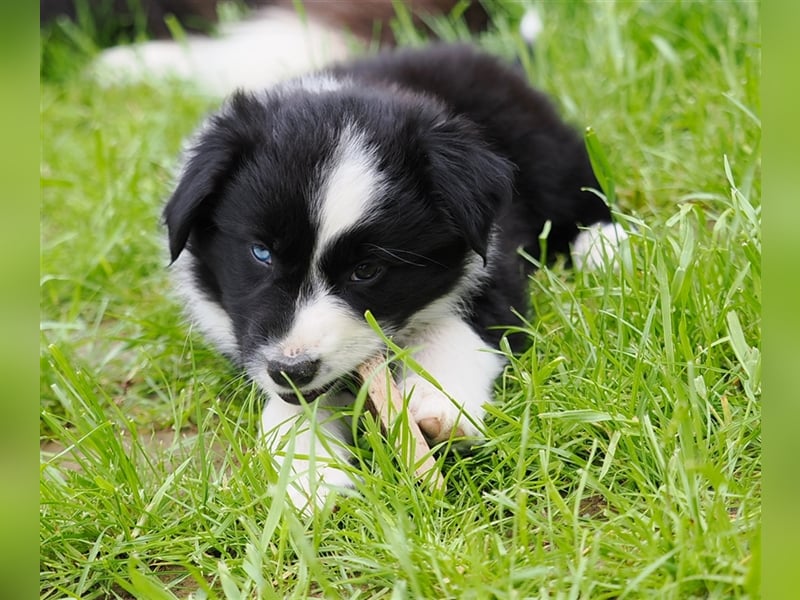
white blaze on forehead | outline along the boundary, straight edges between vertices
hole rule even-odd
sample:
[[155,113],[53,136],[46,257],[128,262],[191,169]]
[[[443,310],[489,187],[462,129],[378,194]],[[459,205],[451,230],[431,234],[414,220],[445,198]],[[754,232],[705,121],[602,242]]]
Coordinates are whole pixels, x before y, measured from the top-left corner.
[[369,217],[369,210],[376,197],[380,194],[384,184],[384,175],[379,171],[376,147],[369,145],[364,134],[359,132],[354,126],[350,125],[345,127],[340,137],[334,157],[327,167],[318,196],[318,234],[316,248],[317,256],[335,239],[341,234]]

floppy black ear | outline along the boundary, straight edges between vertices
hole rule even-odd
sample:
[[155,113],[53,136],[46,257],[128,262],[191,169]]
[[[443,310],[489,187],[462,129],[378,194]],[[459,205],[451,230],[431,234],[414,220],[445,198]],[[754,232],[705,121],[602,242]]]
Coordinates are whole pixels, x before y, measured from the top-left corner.
[[210,206],[252,145],[252,140],[245,125],[249,121],[243,113],[253,110],[254,99],[243,95],[235,95],[230,103],[204,125],[185,154],[185,163],[177,186],[164,208],[163,217],[167,226],[171,259],[175,261],[185,247],[193,228],[199,219]]
[[511,201],[514,167],[512,163],[491,149],[479,134],[476,125],[465,119],[456,116],[434,126],[428,152],[431,193],[437,207],[448,221],[461,233],[471,248],[485,260],[489,235],[493,222]]

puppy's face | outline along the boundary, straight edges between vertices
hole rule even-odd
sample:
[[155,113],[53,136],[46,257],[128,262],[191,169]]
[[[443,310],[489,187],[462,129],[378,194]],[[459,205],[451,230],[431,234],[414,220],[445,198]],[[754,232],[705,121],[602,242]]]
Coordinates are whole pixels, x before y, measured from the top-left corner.
[[427,326],[446,313],[464,308],[465,295],[481,282],[493,219],[510,197],[511,167],[484,145],[471,123],[448,117],[436,103],[422,97],[340,88],[322,90],[299,86],[282,89],[268,96],[236,96],[202,127],[189,151],[178,185],[165,210],[172,259],[187,306],[199,328],[268,392],[297,403],[294,385],[309,401],[380,349],[380,339],[365,322],[364,312],[370,310],[389,335]]

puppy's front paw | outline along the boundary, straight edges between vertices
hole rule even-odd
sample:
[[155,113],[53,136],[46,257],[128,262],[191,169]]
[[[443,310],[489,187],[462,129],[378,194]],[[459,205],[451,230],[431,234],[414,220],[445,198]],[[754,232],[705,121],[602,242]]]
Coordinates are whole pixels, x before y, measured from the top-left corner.
[[333,406],[348,405],[353,397],[344,394],[334,397],[327,397],[325,407],[318,407],[310,421],[301,406],[287,403],[278,397],[268,401],[262,414],[261,439],[265,449],[269,452],[279,473],[279,479],[288,475],[289,481],[285,493],[295,507],[307,513],[324,504],[331,492],[345,488],[354,488],[357,482],[350,474],[348,467],[350,460],[350,426],[346,418],[331,411]]
[[[309,471],[298,473],[289,484],[286,491],[288,498],[299,511],[310,514],[315,509],[324,505],[328,497],[332,494],[342,494],[346,490],[351,490],[355,488],[355,482],[345,470],[331,466],[319,468],[314,472]],[[296,460],[293,466],[295,471],[299,466]]]
[[486,400],[479,398],[466,398],[465,391],[454,398],[459,404],[454,403],[448,396],[420,377],[413,376],[407,378],[404,383],[406,391],[412,393],[409,402],[409,413],[431,443],[438,443],[453,438],[459,438],[463,443],[474,444],[484,437],[479,428],[482,421],[483,412],[482,405]]
[[464,442],[473,443],[482,439],[484,405],[490,402],[494,381],[503,369],[504,360],[484,342],[470,324],[455,316],[443,320],[409,339],[407,345],[420,348],[414,354],[414,360],[434,377],[446,394],[415,372],[407,370],[398,377],[401,390],[406,394],[410,394],[409,411],[422,431],[431,442],[439,442],[454,438],[466,438]]

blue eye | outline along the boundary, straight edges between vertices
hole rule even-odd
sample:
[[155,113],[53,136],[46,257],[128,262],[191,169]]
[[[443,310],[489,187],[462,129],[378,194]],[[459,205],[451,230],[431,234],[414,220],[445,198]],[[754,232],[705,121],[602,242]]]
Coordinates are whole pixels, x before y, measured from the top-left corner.
[[259,244],[253,244],[251,247],[251,252],[254,258],[260,262],[267,264],[271,264],[272,260],[272,256],[270,250],[266,246]]

